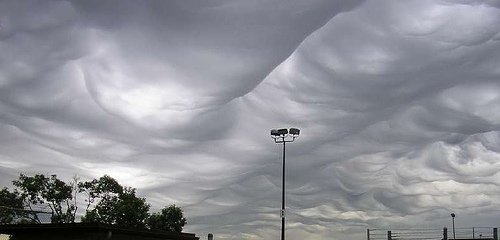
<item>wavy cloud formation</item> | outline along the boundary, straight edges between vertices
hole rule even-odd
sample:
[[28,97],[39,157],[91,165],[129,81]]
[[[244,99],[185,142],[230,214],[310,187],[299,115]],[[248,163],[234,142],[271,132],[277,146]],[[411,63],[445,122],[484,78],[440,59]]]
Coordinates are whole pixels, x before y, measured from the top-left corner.
[[5,1],[0,4],[0,171],[0,183],[6,185],[20,173],[46,172],[69,178],[75,174],[85,178],[109,174],[124,184],[135,187],[158,209],[173,202],[184,207],[189,223],[186,229],[201,236],[213,231],[217,239],[269,239],[278,237],[281,182],[281,146],[273,144],[268,134],[269,128],[295,126],[302,130],[301,137],[287,148],[287,231],[290,239],[364,238],[365,228],[448,226],[450,211],[456,212],[459,225],[491,225],[499,220],[500,148],[500,4],[496,1],[413,0],[349,1],[316,0],[312,1],[182,1],[110,1]]

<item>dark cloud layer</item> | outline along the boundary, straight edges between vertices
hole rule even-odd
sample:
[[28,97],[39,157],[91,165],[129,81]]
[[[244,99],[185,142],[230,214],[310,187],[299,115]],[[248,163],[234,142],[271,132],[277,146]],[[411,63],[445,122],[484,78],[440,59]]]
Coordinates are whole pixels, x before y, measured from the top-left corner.
[[290,239],[364,238],[365,228],[448,226],[450,211],[456,211],[460,225],[493,225],[498,222],[500,134],[500,10],[498,1],[391,0],[375,1],[189,1],[1,1],[0,7],[0,183],[5,185],[19,173],[47,172],[68,178],[75,174],[85,178],[109,174],[123,183],[137,188],[157,209],[173,202],[184,207],[189,223],[186,230],[203,235],[212,232],[220,239],[269,239],[278,237],[281,178],[280,146],[273,143],[268,135],[269,128],[293,126],[301,128],[303,135],[287,149],[287,223]]

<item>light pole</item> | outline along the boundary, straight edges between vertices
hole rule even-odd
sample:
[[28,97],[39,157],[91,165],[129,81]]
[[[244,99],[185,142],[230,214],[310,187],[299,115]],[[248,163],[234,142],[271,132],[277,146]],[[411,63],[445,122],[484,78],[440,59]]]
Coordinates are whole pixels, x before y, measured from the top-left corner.
[[455,215],[456,217],[455,213],[451,213],[452,221],[453,238],[454,240],[456,239],[455,232]]
[[288,129],[272,129],[270,133],[272,138],[274,139],[275,143],[283,143],[282,162],[282,203],[280,215],[282,224],[281,229],[281,240],[285,240],[285,146],[287,142],[292,142],[300,135],[300,130],[296,128],[292,128]]

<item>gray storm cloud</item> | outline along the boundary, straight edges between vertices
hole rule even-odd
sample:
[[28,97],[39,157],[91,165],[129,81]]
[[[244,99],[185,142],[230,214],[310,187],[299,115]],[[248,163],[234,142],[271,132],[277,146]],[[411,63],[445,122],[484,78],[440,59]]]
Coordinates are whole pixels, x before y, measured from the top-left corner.
[[496,1],[395,1],[215,1],[3,1],[0,5],[0,161],[1,183],[6,185],[20,173],[46,172],[69,178],[75,174],[85,178],[109,174],[125,184],[136,187],[157,209],[171,202],[183,206],[189,221],[187,230],[203,235],[213,231],[219,239],[270,239],[279,236],[280,146],[273,144],[268,134],[269,128],[293,126],[301,128],[302,136],[288,148],[287,223],[290,239],[363,238],[366,227],[447,227],[449,211],[458,212],[461,225],[488,225],[498,221],[500,128],[500,4]]

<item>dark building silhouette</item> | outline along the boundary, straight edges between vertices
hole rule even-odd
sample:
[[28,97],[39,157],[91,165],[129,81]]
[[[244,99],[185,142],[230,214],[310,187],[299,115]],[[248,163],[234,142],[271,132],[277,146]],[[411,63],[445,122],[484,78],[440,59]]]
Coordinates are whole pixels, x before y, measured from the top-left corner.
[[72,223],[74,224],[22,224],[0,225],[0,233],[11,235],[13,240],[32,240],[36,239],[59,240],[198,240],[200,239],[193,234],[187,233],[178,233],[125,228],[104,224]]

